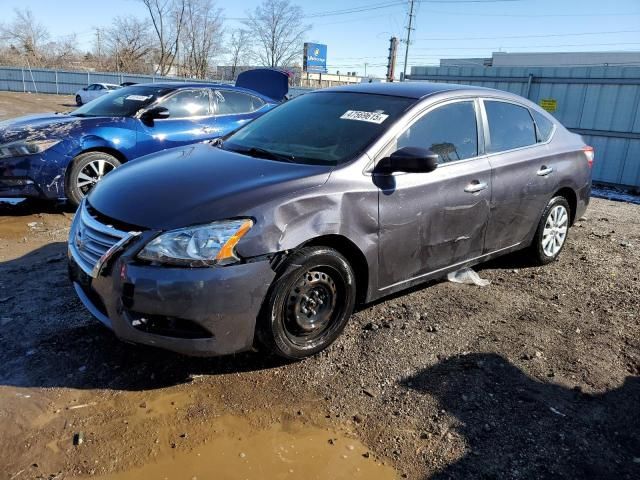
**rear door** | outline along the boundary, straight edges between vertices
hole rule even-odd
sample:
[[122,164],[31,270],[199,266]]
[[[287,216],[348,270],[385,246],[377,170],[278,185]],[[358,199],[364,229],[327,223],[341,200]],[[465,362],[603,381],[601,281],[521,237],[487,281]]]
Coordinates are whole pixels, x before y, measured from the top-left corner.
[[548,154],[548,147],[536,133],[535,124],[528,107],[506,100],[488,98],[483,100],[487,151],[492,170],[493,188],[491,202],[491,212],[485,245],[486,253],[515,246],[527,240],[531,232],[536,226],[542,211],[554,187],[554,160],[552,155]]
[[218,136],[212,127],[213,123],[213,113],[211,103],[210,92],[209,88],[191,88],[178,90],[161,101],[158,105],[167,108],[170,114],[169,118],[146,121],[138,119],[137,156],[143,155],[157,151],[212,139]]
[[429,149],[440,156],[440,164],[436,170],[428,173],[399,173],[389,176],[373,177],[379,189],[379,284],[382,290],[437,272],[447,267],[482,255],[491,195],[491,168],[487,159],[482,156],[483,145],[479,131],[480,118],[477,101],[473,99],[461,99],[440,104],[430,109],[409,126],[380,157],[385,157],[401,147],[416,146]]
[[267,104],[262,99],[254,95],[244,92],[221,88],[213,90],[213,105],[215,116],[209,119],[210,127],[213,129],[216,136],[223,136],[250,121],[258,115],[258,110],[262,109]]

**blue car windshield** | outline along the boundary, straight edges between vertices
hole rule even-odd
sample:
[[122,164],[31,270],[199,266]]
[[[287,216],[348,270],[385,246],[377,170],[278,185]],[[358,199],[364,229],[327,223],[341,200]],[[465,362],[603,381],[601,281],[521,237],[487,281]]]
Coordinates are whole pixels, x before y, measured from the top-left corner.
[[315,92],[300,96],[279,106],[255,120],[227,138],[220,146],[224,149],[259,157],[289,162],[328,165],[337,165],[348,161],[364,150],[396,121],[417,100],[410,98],[351,92]]
[[125,117],[132,116],[141,109],[155,101],[156,99],[165,95],[174,90],[174,88],[146,86],[130,86],[115,90],[94,100],[71,112],[70,115],[81,117]]

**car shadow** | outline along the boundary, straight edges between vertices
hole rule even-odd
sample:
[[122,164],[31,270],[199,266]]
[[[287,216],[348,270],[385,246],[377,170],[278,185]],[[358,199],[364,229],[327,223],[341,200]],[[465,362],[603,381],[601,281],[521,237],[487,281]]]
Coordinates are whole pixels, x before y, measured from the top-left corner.
[[37,249],[17,259],[0,263],[0,279],[11,279],[0,283],[0,361],[4,367],[0,371],[0,385],[23,387],[64,387],[88,389],[149,390],[189,382],[198,374],[216,375],[275,368],[288,363],[280,359],[252,352],[217,358],[202,358],[188,357],[153,348],[125,343],[116,338],[112,332],[91,316],[78,299],[67,277],[66,242],[56,242]]
[[488,353],[453,356],[401,382],[405,388],[434,397],[443,411],[455,418],[454,425],[428,435],[436,444],[448,433],[458,432],[465,445],[465,453],[460,459],[429,478],[434,479],[503,478],[532,479],[570,478],[583,479],[640,479],[640,377],[631,376],[618,388],[599,394],[585,394],[577,387],[573,389],[532,378],[500,355]]
[[0,216],[27,216],[42,213],[56,214],[69,213],[74,213],[76,208],[68,202],[53,200],[43,200],[31,198],[21,199],[4,199],[0,198]]

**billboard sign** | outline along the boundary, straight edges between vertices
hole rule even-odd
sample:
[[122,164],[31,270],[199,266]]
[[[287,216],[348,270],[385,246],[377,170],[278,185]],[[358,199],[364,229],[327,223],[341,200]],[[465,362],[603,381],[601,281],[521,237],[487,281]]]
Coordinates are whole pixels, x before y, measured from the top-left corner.
[[327,73],[327,45],[314,43],[304,43],[303,71],[311,73]]

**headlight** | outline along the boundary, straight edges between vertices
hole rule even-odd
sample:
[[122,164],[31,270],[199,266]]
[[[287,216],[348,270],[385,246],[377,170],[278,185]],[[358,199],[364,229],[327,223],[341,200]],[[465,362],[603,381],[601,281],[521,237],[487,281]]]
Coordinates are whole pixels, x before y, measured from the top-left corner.
[[249,219],[241,219],[215,222],[207,225],[186,228],[170,231],[160,235],[148,243],[138,255],[138,258],[149,261],[172,265],[177,265],[193,267],[209,266],[217,264],[231,263],[238,260],[234,247],[253,225],[253,221]]
[[62,140],[55,139],[50,140],[22,140],[0,145],[0,159],[13,157],[31,155],[43,152],[48,149],[59,143]]

